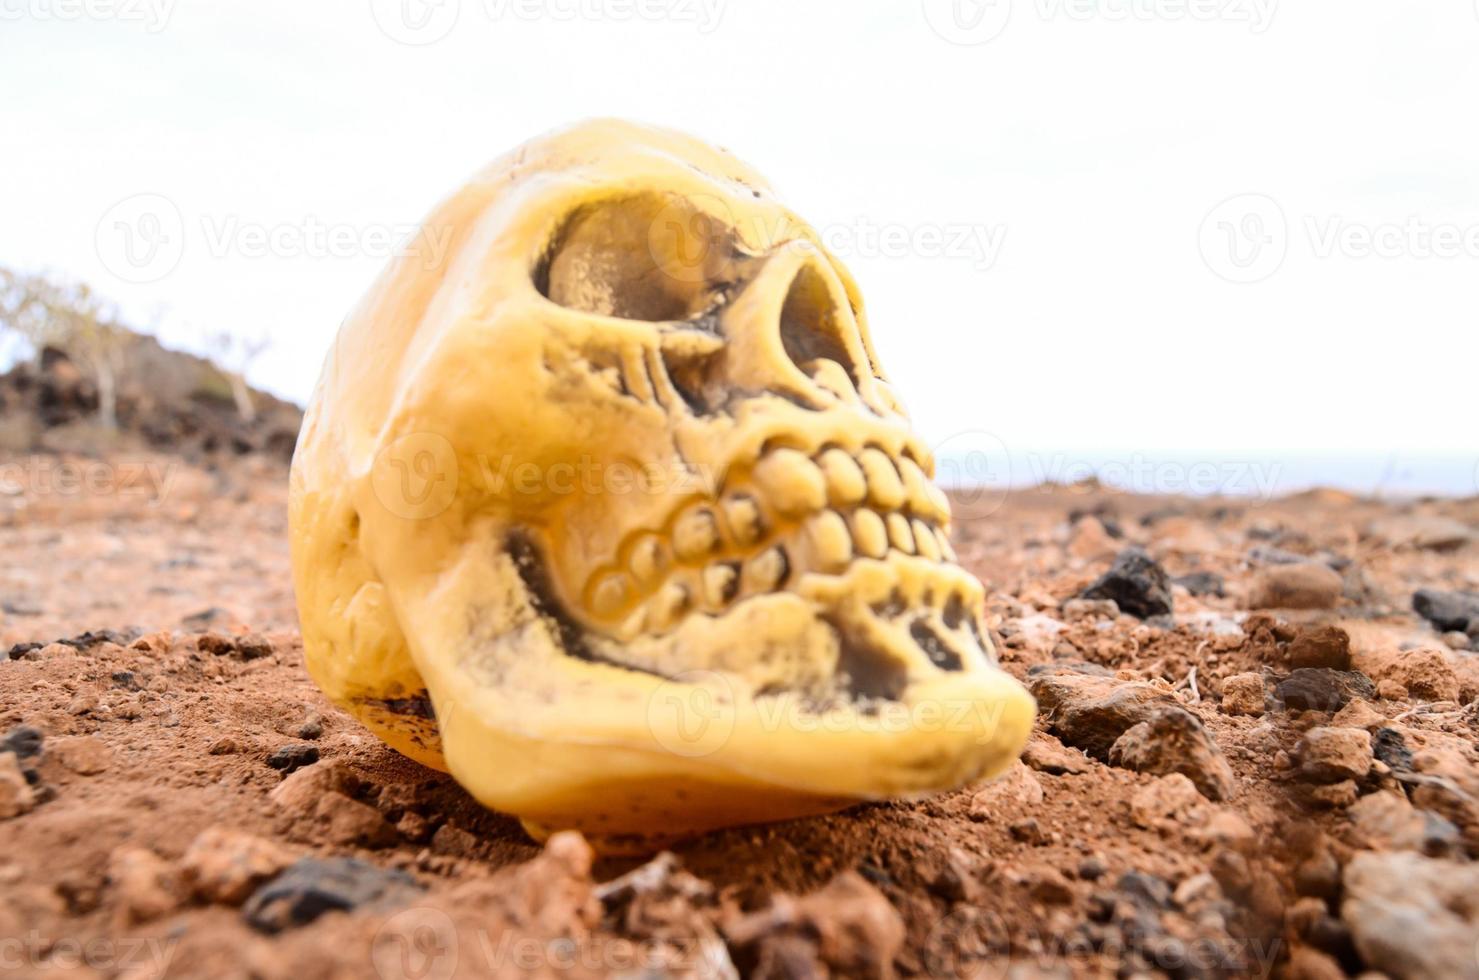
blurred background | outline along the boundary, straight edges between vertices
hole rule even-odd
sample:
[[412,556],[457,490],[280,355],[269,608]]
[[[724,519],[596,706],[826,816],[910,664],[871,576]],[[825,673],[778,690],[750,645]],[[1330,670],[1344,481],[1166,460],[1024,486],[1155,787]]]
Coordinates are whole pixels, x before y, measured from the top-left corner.
[[[1092,477],[1116,488],[1172,493],[1267,495],[1322,483],[1362,492],[1474,494],[1479,474],[1474,398],[1479,232],[1479,131],[1467,123],[1479,82],[1479,6],[1469,0],[1402,6],[1366,0],[858,0],[803,4],[761,0],[0,0],[0,128],[8,142],[0,191],[0,364],[33,371],[46,349],[64,353],[84,408],[61,418],[81,445],[106,438],[118,415],[156,420],[152,438],[292,444],[293,407],[306,401],[339,322],[431,206],[494,156],[538,133],[588,116],[615,115],[692,131],[756,165],[853,271],[863,288],[881,355],[951,483],[1070,483]],[[159,420],[159,403],[178,396],[211,406],[220,424]],[[3,435],[12,452],[47,437],[11,414]],[[210,361],[168,360],[133,332]]]

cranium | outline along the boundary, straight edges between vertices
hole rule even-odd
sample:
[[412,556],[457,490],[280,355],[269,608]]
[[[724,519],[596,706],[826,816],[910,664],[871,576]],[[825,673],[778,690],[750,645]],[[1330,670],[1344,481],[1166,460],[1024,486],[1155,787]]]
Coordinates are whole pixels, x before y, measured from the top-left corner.
[[451,774],[483,804],[519,816],[534,833],[575,827],[612,850],[721,826],[827,812],[860,800],[933,793],[1000,772],[1021,750],[1035,713],[1031,698],[994,664],[977,580],[953,562],[946,496],[931,483],[933,463],[884,378],[853,279],[755,172],[726,153],[675,133],[603,120],[535,140],[493,164],[438,208],[341,328],[308,411],[292,470],[293,563],[308,665],[319,686],[395,749]]

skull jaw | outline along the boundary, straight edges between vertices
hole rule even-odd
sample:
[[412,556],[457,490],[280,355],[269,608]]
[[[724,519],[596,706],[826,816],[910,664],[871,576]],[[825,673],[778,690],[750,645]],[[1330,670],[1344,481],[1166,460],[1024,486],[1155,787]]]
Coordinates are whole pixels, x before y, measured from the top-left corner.
[[[860,563],[848,579],[808,584],[815,600],[792,594],[757,598],[672,640],[688,669],[664,674],[571,655],[508,556],[470,547],[458,567],[443,571],[435,587],[415,587],[400,611],[413,654],[428,686],[447,770],[482,804],[523,819],[532,832],[579,829],[606,851],[639,851],[717,828],[827,813],[861,801],[929,795],[996,775],[1018,756],[1030,733],[1036,706],[1024,689],[980,654],[955,671],[937,670],[915,647],[907,679],[890,699],[819,703],[790,689],[766,695],[720,656],[733,648],[757,649],[757,624],[773,623],[768,645],[802,649],[828,663],[836,658],[824,645],[821,613],[830,612],[851,626],[886,626],[861,603],[850,608],[830,592],[865,595],[888,581],[882,563]],[[868,642],[908,644],[907,631],[883,631]],[[478,622],[514,624],[492,635],[478,635]]]

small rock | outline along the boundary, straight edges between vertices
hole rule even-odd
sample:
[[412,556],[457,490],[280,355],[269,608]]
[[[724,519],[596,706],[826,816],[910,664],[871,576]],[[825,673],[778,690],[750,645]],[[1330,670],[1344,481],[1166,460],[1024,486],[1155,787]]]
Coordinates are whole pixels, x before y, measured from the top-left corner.
[[1335,714],[1331,721],[1332,726],[1373,730],[1386,724],[1386,717],[1379,712],[1364,698],[1354,697]]
[[34,642],[24,642],[15,644],[8,648],[4,657],[0,659],[19,660],[34,660],[39,659],[39,652],[45,644]]
[[1136,792],[1131,799],[1131,814],[1136,824],[1147,829],[1154,829],[1166,822],[1182,825],[1189,823],[1194,814],[1199,814],[1206,805],[1206,800],[1189,778],[1178,772],[1158,778]]
[[1115,553],[1117,545],[1101,521],[1093,516],[1087,514],[1074,523],[1070,536],[1068,550],[1072,556],[1087,561],[1094,561],[1109,557]]
[[1473,539],[1473,532],[1467,524],[1454,519],[1437,515],[1416,514],[1391,517],[1373,522],[1369,529],[1370,534],[1397,546],[1409,546],[1425,550],[1448,551],[1460,548]]
[[182,905],[183,893],[177,874],[169,864],[146,848],[134,846],[123,846],[114,851],[109,857],[108,876],[114,888],[119,918],[125,925],[149,921],[174,911]]
[[395,830],[375,808],[352,797],[360,788],[359,780],[343,766],[332,761],[304,767],[286,777],[268,796],[275,804],[305,825],[304,836],[320,837],[329,843],[345,845],[358,844],[369,847],[379,847],[393,845],[399,839]]
[[240,754],[247,750],[246,745],[238,739],[231,736],[222,736],[213,741],[207,750],[208,754],[214,756]]
[[1039,845],[1046,842],[1047,836],[1037,818],[1023,818],[1014,821],[1008,826],[1009,833],[1017,841],[1033,845]]
[[1288,710],[1312,710],[1334,713],[1357,697],[1370,698],[1376,693],[1369,677],[1357,671],[1338,671],[1325,668],[1302,668],[1292,671],[1288,678],[1278,684],[1275,689],[1275,696]]
[[1351,664],[1350,639],[1346,631],[1338,627],[1328,625],[1303,630],[1287,645],[1291,666],[1295,668],[1327,668],[1337,670],[1348,670]]
[[1043,866],[1029,872],[1026,878],[1029,896],[1036,901],[1051,905],[1063,905],[1070,904],[1074,897],[1072,886],[1062,874],[1054,868]]
[[1479,937],[1479,904],[1473,900],[1479,893],[1479,865],[1432,859],[1410,852],[1363,852],[1356,853],[1344,870],[1344,897],[1340,913],[1366,966],[1400,980],[1408,978],[1479,978],[1476,941]]
[[286,775],[319,761],[319,751],[316,746],[300,744],[289,744],[274,750],[266,759],[266,764],[271,768],[282,771]]
[[1306,796],[1311,806],[1341,809],[1351,806],[1358,798],[1358,788],[1355,780],[1344,780],[1339,782],[1315,785],[1307,790]]
[[1245,672],[1228,677],[1222,684],[1222,694],[1221,707],[1224,713],[1233,716],[1242,715],[1255,716],[1262,715],[1266,708],[1266,696],[1264,682],[1261,675],[1253,672]]
[[1407,687],[1396,681],[1389,678],[1378,682],[1376,686],[1376,694],[1381,700],[1400,701],[1406,700],[1408,696]]
[[227,656],[236,652],[236,644],[233,639],[222,634],[210,633],[202,633],[197,639],[197,648],[199,652],[216,656]]
[[1330,955],[1307,946],[1296,946],[1291,950],[1286,974],[1287,980],[1345,980],[1346,974],[1337,961]]
[[44,736],[41,731],[33,727],[23,725],[10,729],[0,741],[0,752],[12,753],[19,761],[24,762],[39,757],[43,749]]
[[1449,648],[1456,651],[1468,651],[1471,646],[1471,640],[1467,633],[1452,631],[1443,634],[1441,638],[1442,642]]
[[1400,732],[1393,728],[1381,727],[1374,732],[1372,743],[1374,757],[1396,773],[1410,772],[1413,768],[1413,756]]
[[254,633],[248,633],[235,639],[234,644],[236,653],[241,659],[249,661],[269,657],[273,654],[274,648],[270,640],[260,634]]
[[1213,800],[1227,800],[1236,790],[1236,779],[1225,757],[1197,717],[1178,706],[1157,709],[1149,719],[1130,728],[1112,745],[1109,755],[1110,763],[1141,772],[1156,775],[1179,773],[1188,777],[1202,794]]
[[55,739],[50,744],[50,753],[68,769],[78,774],[87,776],[99,774],[107,770],[113,761],[113,752],[103,741],[93,735]]
[[1447,651],[1434,648],[1421,648],[1407,651],[1386,651],[1362,654],[1357,661],[1362,671],[1378,681],[1391,680],[1403,686],[1409,698],[1427,701],[1458,701],[1460,689],[1458,677],[1449,658],[1454,655]]
[[214,826],[204,831],[195,838],[180,863],[186,885],[200,898],[208,902],[238,905],[247,899],[256,888],[291,864],[295,858],[276,843],[243,832],[220,826]]
[[1061,608],[1063,619],[1068,622],[1078,622],[1088,620],[1115,620],[1121,612],[1115,600],[1074,598],[1066,601]]
[[1022,761],[1032,769],[1051,775],[1082,774],[1092,770],[1092,764],[1081,751],[1063,746],[1055,740],[1045,737],[1036,737],[1029,742],[1023,752]]
[[1119,553],[1109,571],[1081,593],[1081,598],[1114,600],[1122,611],[1142,619],[1171,613],[1173,603],[1168,576],[1161,566],[1140,549],[1130,547]]
[[1080,862],[1077,869],[1077,875],[1081,880],[1090,881],[1095,881],[1103,877],[1108,871],[1104,863],[1100,858],[1091,856]]
[[322,736],[323,732],[322,718],[316,713],[312,713],[300,726],[298,730],[298,737],[308,740],[316,740]]
[[1317,852],[1308,856],[1296,866],[1294,873],[1294,883],[1296,891],[1301,895],[1333,900],[1339,892],[1341,870],[1339,863],[1327,848],[1320,848]]
[[1080,672],[1070,667],[1055,666],[1044,670],[1029,670],[1029,685],[1049,730],[1067,744],[1081,749],[1097,759],[1107,760],[1110,748],[1125,731],[1150,717],[1157,708],[1180,705],[1169,688],[1142,682],[1125,682],[1112,677]]
[[1363,779],[1370,769],[1373,758],[1371,735],[1363,729],[1327,727],[1317,727],[1306,732],[1295,750],[1301,778],[1311,782],[1326,783]]
[[1221,597],[1225,595],[1225,585],[1222,576],[1209,572],[1197,572],[1172,579],[1173,585],[1178,585],[1186,589],[1193,596],[1208,596]]
[[386,869],[352,858],[303,858],[253,893],[242,910],[247,922],[263,932],[272,933],[307,924],[328,911],[345,911],[370,907],[389,908],[412,901],[423,890],[414,878],[402,870]]
[[10,819],[30,811],[34,807],[35,801],[34,793],[21,768],[16,754],[10,752],[0,753],[0,820]]
[[1455,631],[1466,632],[1472,623],[1479,621],[1479,594],[1467,592],[1420,589],[1413,595],[1412,606],[1415,612],[1432,623],[1435,629],[1444,632]]
[[1343,581],[1337,573],[1324,564],[1312,562],[1302,562],[1295,564],[1271,566],[1261,569],[1254,578],[1250,592],[1249,603],[1252,609],[1330,609],[1337,605],[1343,590]]
[[1042,802],[1044,796],[1041,784],[1031,770],[1021,762],[1017,760],[1003,774],[975,792],[971,798],[970,813],[972,819],[979,820],[989,819],[992,814],[1003,812],[1020,812],[1021,808],[1034,806]]
[[783,974],[772,972],[765,975],[832,976],[873,980],[893,976],[892,962],[904,945],[905,923],[888,899],[856,872],[848,871],[836,876],[827,886],[800,899],[781,893],[772,897],[772,907],[745,915],[724,929],[731,949],[756,948],[761,964],[791,963],[810,972]]
[[1433,857],[1461,857],[1462,843],[1459,830],[1453,823],[1432,812],[1415,808],[1404,795],[1393,792],[1375,792],[1362,797],[1349,808],[1348,815],[1352,825],[1356,842],[1366,849],[1379,850],[1411,850]]

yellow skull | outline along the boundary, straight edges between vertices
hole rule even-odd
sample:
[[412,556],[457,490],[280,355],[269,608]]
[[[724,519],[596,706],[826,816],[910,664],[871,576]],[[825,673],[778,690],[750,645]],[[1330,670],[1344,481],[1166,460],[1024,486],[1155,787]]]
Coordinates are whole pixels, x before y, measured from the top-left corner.
[[934,466],[883,377],[853,279],[755,172],[726,153],[676,133],[601,120],[538,139],[501,158],[438,208],[342,327],[312,400],[294,460],[291,514],[295,579],[309,670],[325,692],[401,753],[449,772],[483,804],[517,815],[536,833],[574,827],[609,849],[636,849],[705,829],[835,810],[856,801],[937,792],[998,772],[1019,754],[1035,715],[1031,698],[993,663],[978,582],[952,561],[946,497],[929,481]]

